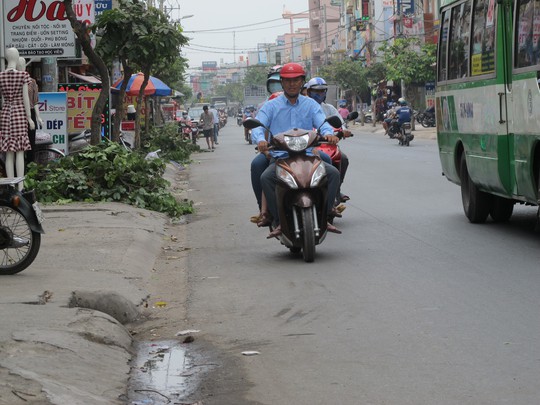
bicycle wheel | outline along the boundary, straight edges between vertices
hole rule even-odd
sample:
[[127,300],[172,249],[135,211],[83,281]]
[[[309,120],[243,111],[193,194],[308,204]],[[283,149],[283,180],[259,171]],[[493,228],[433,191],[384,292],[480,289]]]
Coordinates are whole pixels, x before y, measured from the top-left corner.
[[36,151],[34,160],[37,164],[42,165],[46,165],[51,162],[59,159],[66,156],[63,152],[57,149],[53,148],[47,148],[45,149],[41,149]]
[[25,269],[33,262],[37,255],[40,247],[41,237],[40,233],[32,231],[25,217],[19,211],[7,206],[0,206],[0,275],[10,275],[15,274]]

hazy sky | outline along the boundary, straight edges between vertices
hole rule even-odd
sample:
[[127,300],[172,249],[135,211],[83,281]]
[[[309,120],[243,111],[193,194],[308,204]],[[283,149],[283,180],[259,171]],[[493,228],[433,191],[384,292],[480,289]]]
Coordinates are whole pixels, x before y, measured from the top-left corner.
[[[193,17],[181,19],[186,36],[190,38],[190,45],[182,49],[183,56],[189,59],[190,67],[199,67],[203,61],[213,61],[229,63],[234,61],[234,55],[238,61],[238,56],[256,48],[258,43],[274,43],[277,36],[286,33],[290,33],[290,22],[281,18],[284,8],[294,13],[306,12],[309,7],[308,0],[209,0],[169,0],[166,4],[173,9],[171,15],[173,19],[193,15]],[[309,27],[308,20],[294,20],[294,29]]]

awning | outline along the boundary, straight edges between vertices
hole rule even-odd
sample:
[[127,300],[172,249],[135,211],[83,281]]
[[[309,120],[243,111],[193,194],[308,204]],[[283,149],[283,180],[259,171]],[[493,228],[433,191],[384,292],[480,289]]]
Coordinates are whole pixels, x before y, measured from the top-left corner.
[[69,71],[68,74],[81,80],[84,82],[97,84],[101,84],[101,80],[98,78],[94,76],[88,76],[79,74]]
[[178,91],[173,89],[173,93],[172,97],[183,97],[186,96],[182,93]]

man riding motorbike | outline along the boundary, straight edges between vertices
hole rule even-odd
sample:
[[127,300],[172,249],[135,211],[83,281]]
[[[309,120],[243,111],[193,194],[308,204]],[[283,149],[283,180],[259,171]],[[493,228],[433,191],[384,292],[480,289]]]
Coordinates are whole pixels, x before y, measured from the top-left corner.
[[396,106],[389,110],[387,117],[383,125],[388,135],[391,131],[393,135],[391,138],[400,133],[400,130],[403,123],[408,122],[410,123],[413,112],[411,108],[407,106],[407,101],[403,98],[399,98]]
[[[262,186],[260,180],[262,174],[269,165],[271,157],[267,151],[260,151],[252,161],[250,169],[252,186],[257,202],[259,209],[259,214],[251,217],[250,221],[257,224],[260,227],[265,227],[271,225],[270,215],[267,206],[265,197],[262,190]],[[282,94],[283,90],[281,83],[280,73],[282,66],[278,65],[271,68],[268,73],[266,85],[269,95],[266,101],[271,100]],[[325,161],[331,164],[331,159],[326,153],[320,153],[320,157]],[[307,84],[306,82],[301,89],[305,90]],[[269,135],[265,134],[266,138]]]
[[[339,139],[333,135],[333,128],[325,120],[325,116],[321,108],[314,100],[300,95],[300,91],[305,81],[306,74],[302,66],[296,63],[287,63],[280,71],[280,78],[284,93],[272,100],[266,102],[259,111],[256,118],[274,134],[284,132],[292,128],[302,128],[306,129],[319,128],[325,141],[335,145]],[[270,150],[271,162],[260,178],[261,183],[275,227],[268,237],[278,237],[281,233],[281,228],[278,219],[278,211],[275,188],[278,180],[275,171],[276,167],[275,160],[281,157],[287,156],[287,152]],[[328,181],[328,201],[327,210],[332,216],[334,209],[334,204],[340,180],[340,173],[335,167],[328,163],[323,161]],[[268,141],[266,140],[264,128],[260,127],[252,129],[252,139],[257,144],[259,151],[263,153],[268,151]],[[328,224],[327,228],[328,232],[341,233],[334,225]]]
[[[325,103],[328,86],[325,80],[320,77],[314,77],[307,82],[307,95],[321,105],[326,117],[335,116],[341,117],[342,123],[344,123],[343,119],[337,109],[333,105]],[[341,193],[341,184],[343,183],[346,172],[349,165],[349,160],[346,154],[341,150],[341,161],[339,169],[340,171],[340,187],[339,196],[340,202],[344,202],[349,201],[350,197]],[[348,137],[351,135],[351,131],[347,130],[342,126],[341,130],[343,134],[343,137]]]

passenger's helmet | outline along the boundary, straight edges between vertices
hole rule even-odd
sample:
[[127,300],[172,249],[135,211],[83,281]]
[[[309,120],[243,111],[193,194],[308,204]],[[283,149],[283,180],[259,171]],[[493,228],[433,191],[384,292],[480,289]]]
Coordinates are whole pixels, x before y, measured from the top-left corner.
[[280,71],[280,78],[294,78],[301,77],[305,78],[306,74],[305,70],[304,69],[300,64],[296,63],[288,63],[284,65]]
[[307,86],[307,93],[309,97],[313,99],[319,104],[323,103],[325,101],[327,92],[328,86],[325,80],[320,77],[314,77],[308,81]]
[[319,77],[314,77],[308,81],[306,86],[308,90],[312,89],[317,90],[327,90],[328,86],[326,82],[323,78]]
[[281,65],[277,65],[270,68],[270,69],[268,73],[267,78],[266,84],[267,90],[271,94],[282,90],[282,87],[280,81],[280,71],[282,67]]

